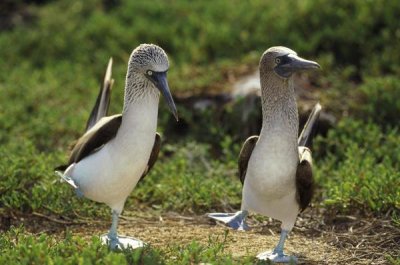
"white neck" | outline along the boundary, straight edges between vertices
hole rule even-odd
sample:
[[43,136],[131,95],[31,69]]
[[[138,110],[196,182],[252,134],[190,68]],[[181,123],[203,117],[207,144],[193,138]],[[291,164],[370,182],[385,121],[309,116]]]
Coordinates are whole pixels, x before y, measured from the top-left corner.
[[[157,126],[159,96],[160,94],[153,84],[141,74],[128,70],[126,78],[124,104],[122,116],[122,121],[114,142],[114,148],[119,150],[123,153],[129,152],[133,149],[136,149],[136,152],[147,151],[149,144],[153,145]],[[144,147],[147,150],[139,150]]]
[[159,95],[155,96],[151,94],[147,94],[142,97],[141,98],[131,102],[127,102],[124,104],[124,108],[121,125],[117,135],[121,134],[125,137],[128,137],[134,131],[135,133],[144,132],[150,133],[154,136],[156,131],[157,125],[158,109],[159,99]]

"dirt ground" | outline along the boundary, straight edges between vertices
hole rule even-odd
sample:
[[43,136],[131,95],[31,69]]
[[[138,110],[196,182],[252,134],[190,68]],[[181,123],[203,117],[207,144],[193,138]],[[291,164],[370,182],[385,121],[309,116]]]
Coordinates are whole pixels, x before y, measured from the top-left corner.
[[[198,224],[193,222],[170,220],[152,224],[141,225],[137,226],[133,222],[122,225],[121,232],[126,234],[133,235],[157,247],[162,248],[171,243],[177,243],[181,245],[187,244],[194,240],[205,244],[209,241],[209,237],[223,241],[225,233],[228,228],[222,225]],[[230,229],[226,241],[226,246],[225,251],[232,254],[236,258],[247,256],[254,256],[263,251],[269,250],[275,246],[279,238],[279,234],[271,231],[262,231],[265,229],[258,227],[246,232],[236,231]],[[340,257],[341,253],[337,248],[331,246],[322,240],[317,238],[304,238],[303,236],[293,233],[287,241],[286,248],[287,253],[294,254],[299,258],[300,264],[322,264],[327,263],[331,264]]]
[[[286,241],[285,252],[298,257],[298,264],[389,264],[388,255],[400,262],[400,227],[392,225],[389,218],[378,219],[370,217],[342,216],[327,217],[313,210],[308,210],[298,217],[296,224]],[[232,254],[238,261],[242,257],[254,256],[261,252],[272,249],[278,243],[280,228],[279,222],[253,216],[249,217],[250,232],[235,231],[209,219],[205,215],[195,216],[183,216],[176,213],[166,213],[158,214],[146,212],[133,212],[125,211],[121,218],[118,230],[120,234],[136,237],[156,248],[165,249],[169,246],[176,245],[184,246],[194,240],[207,246],[210,240],[221,243],[225,241],[225,253]],[[62,238],[67,230],[74,234],[89,238],[106,233],[111,222],[86,218],[71,219],[60,216],[49,216],[38,213],[34,213],[28,216],[16,215],[12,214],[6,218],[0,218],[0,230],[7,231],[11,225],[17,226],[23,224],[28,231],[34,234],[47,233]],[[228,230],[226,240],[225,235]]]
[[[286,253],[297,256],[299,260],[298,264],[389,264],[388,255],[400,261],[400,229],[392,225],[389,220],[350,216],[336,216],[328,222],[310,211],[300,215],[295,226],[285,244]],[[154,247],[164,249],[168,246],[179,245],[183,246],[193,241],[197,241],[207,246],[210,238],[214,241],[223,243],[227,229],[229,230],[225,244],[225,252],[231,254],[240,261],[240,257],[254,256],[261,252],[272,249],[276,244],[279,238],[279,223],[271,220],[257,218],[253,216],[248,220],[252,230],[244,232],[231,230],[220,224],[208,219],[204,216],[182,216],[175,213],[151,214],[125,212],[120,221],[119,229],[120,234],[132,236],[140,239]],[[47,233],[63,237],[67,229],[74,234],[90,238],[94,235],[101,235],[108,231],[110,222],[87,219],[71,220],[60,217],[42,215],[33,213],[34,217],[12,217],[9,223],[13,225],[24,223],[27,230],[33,233]]]

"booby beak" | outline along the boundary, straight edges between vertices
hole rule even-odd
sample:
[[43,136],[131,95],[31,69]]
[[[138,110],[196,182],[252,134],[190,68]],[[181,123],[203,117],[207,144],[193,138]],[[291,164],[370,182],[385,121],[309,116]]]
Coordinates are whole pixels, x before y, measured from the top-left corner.
[[294,54],[288,54],[280,58],[281,62],[274,69],[277,74],[283,77],[288,78],[294,73],[299,71],[316,69],[320,68],[320,65],[316,62],[304,59]]
[[177,121],[178,121],[178,116],[176,107],[169,89],[169,86],[167,80],[167,73],[165,72],[153,72],[150,78],[150,79],[163,95],[170,109]]

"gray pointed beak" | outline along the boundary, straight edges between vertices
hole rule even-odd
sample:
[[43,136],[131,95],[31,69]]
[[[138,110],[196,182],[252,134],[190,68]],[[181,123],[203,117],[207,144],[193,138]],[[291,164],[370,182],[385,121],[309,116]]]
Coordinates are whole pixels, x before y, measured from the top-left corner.
[[304,59],[296,55],[292,54],[289,54],[285,56],[287,58],[284,58],[284,62],[275,67],[275,72],[279,75],[286,78],[291,76],[292,74],[296,72],[310,70],[315,69],[319,69],[320,65],[316,62]]
[[292,69],[292,71],[299,71],[303,70],[316,69],[320,68],[320,65],[317,63],[316,62],[304,59],[296,55],[291,54],[287,56],[292,60],[286,65],[282,65],[282,67],[286,67],[290,69]]
[[176,119],[178,122],[178,116],[176,107],[169,89],[169,86],[167,80],[167,73],[165,72],[153,72],[153,73],[150,79],[159,90],[164,97],[168,105],[168,106]]

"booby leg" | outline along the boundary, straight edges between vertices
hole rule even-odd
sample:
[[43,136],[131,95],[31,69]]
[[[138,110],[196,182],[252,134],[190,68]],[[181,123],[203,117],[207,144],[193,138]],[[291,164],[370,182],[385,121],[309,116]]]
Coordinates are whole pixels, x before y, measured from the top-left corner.
[[272,252],[270,251],[263,252],[257,255],[258,260],[269,260],[273,262],[284,263],[288,263],[290,262],[297,263],[297,258],[294,256],[289,256],[285,254],[284,254],[283,250],[285,241],[289,231],[285,230],[283,230],[282,228],[279,242]]
[[108,245],[109,245],[110,249],[125,249],[129,248],[133,249],[140,248],[144,246],[144,242],[135,238],[131,237],[123,236],[118,236],[117,229],[118,224],[119,216],[120,213],[114,210],[112,212],[112,222],[109,233],[107,234],[102,235],[100,238],[103,244]]
[[246,218],[248,214],[249,213],[245,210],[241,211],[239,211],[235,213],[209,213],[208,216],[209,217],[218,221],[224,222],[227,225],[232,228],[236,230],[249,230],[249,227],[246,222]]

